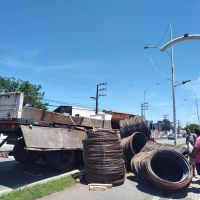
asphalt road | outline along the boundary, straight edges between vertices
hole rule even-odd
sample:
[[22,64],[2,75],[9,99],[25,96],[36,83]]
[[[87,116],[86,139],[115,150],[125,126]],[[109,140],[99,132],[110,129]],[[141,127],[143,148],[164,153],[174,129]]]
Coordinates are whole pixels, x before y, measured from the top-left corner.
[[7,158],[0,158],[0,193],[4,190],[11,189],[15,189],[26,185],[32,183],[48,178],[61,174],[61,173],[55,170],[42,165],[24,165],[20,164],[11,157]]
[[[158,189],[147,183],[138,181],[132,174],[126,180],[124,185],[114,188],[110,190],[102,191],[89,191],[87,185],[83,184],[78,184],[73,187],[61,192],[53,194],[47,197],[42,198],[42,200],[53,200],[55,199],[60,200],[64,200],[68,199],[73,200],[78,200],[82,199],[91,200],[95,199],[96,200],[118,199],[131,200],[135,199],[140,200],[158,200],[169,199],[200,200],[200,184],[199,179],[194,179],[193,183],[191,184],[190,188],[183,192],[174,194],[168,194],[158,191]],[[59,172],[53,169],[40,165],[35,165],[31,166],[26,165],[22,165],[15,161],[12,156],[8,158],[0,158],[0,193],[5,190],[10,189],[15,189],[26,185],[32,183],[48,178],[53,177],[60,174]],[[173,144],[174,140],[160,139],[156,142],[164,143],[168,143]],[[14,147],[6,144],[1,150],[10,150]],[[178,138],[178,143],[185,143],[185,138]]]
[[[174,140],[169,140],[166,138],[164,139],[157,139],[156,142],[164,144],[173,144],[174,146]],[[182,137],[181,138],[177,138],[177,144],[185,144],[186,139]]]

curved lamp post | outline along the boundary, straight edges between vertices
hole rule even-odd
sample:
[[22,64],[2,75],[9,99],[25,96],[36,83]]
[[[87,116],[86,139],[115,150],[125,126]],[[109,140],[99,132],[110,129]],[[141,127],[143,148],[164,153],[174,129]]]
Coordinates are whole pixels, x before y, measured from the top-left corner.
[[[170,48],[170,56],[171,64],[172,76],[171,80],[172,84],[172,89],[173,107],[173,124],[174,124],[173,128],[173,132],[175,136],[174,144],[176,145],[177,144],[177,140],[176,123],[176,110],[175,93],[175,87],[179,85],[175,85],[174,72],[174,62],[173,49],[173,45],[175,45],[175,44],[183,41],[195,39],[196,40],[200,40],[200,34],[184,34],[183,36],[173,39],[172,38],[172,29],[171,25],[169,25],[170,31],[170,41],[164,45],[160,47],[154,46],[146,46],[144,47],[145,49],[150,48],[159,48],[162,52],[169,48]],[[190,81],[183,81],[182,84],[189,82]]]

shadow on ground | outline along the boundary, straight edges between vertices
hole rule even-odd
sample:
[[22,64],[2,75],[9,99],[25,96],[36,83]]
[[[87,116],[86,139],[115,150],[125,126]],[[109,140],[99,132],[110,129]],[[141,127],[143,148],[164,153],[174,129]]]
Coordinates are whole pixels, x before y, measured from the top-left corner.
[[15,189],[26,185],[32,183],[48,178],[61,174],[59,171],[55,170],[43,165],[24,165],[20,164],[14,160],[12,160],[8,161],[0,162],[0,190],[2,190],[2,188],[10,188]]
[[[189,188],[179,191],[174,192],[162,191],[159,189],[152,184],[147,181],[140,179],[133,175],[129,176],[126,178],[132,181],[137,183],[136,188],[142,192],[155,196],[163,198],[178,199],[182,199],[189,196],[196,196],[200,194],[200,180],[194,179],[189,187]],[[157,191],[159,190],[159,192]]]

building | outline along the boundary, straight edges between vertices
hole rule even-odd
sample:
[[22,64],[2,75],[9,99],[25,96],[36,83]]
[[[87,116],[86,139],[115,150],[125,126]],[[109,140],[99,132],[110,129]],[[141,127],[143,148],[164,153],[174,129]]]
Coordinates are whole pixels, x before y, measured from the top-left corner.
[[61,113],[66,115],[77,116],[90,118],[102,120],[111,120],[112,116],[112,114],[107,113],[103,112],[99,112],[97,116],[95,113],[95,111],[96,110],[87,108],[72,106],[60,106],[54,110],[54,112]]

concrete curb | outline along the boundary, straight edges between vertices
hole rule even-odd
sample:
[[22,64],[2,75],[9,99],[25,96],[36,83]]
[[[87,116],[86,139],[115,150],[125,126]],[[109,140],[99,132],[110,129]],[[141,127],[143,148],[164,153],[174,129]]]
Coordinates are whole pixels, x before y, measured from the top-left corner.
[[29,184],[26,185],[16,189],[11,189],[11,188],[3,190],[4,191],[0,191],[0,196],[6,193],[8,193],[14,191],[20,190],[22,189],[31,187],[35,185],[42,184],[46,183],[50,181],[59,179],[65,177],[72,175],[81,171],[77,169],[60,175],[54,176],[53,177],[42,180]]

